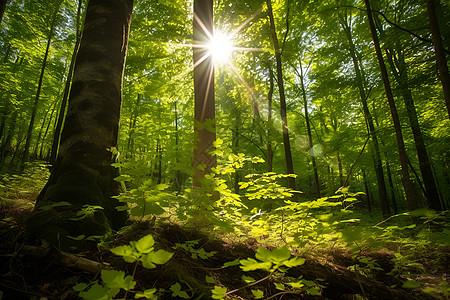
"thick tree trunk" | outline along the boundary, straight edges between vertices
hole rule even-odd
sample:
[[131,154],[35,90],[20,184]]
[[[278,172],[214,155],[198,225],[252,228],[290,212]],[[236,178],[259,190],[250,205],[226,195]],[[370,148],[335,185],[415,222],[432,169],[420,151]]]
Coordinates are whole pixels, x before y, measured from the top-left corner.
[[383,169],[380,152],[379,143],[373,120],[372,115],[368,107],[366,92],[363,85],[363,78],[356,53],[356,48],[353,42],[350,26],[348,24],[346,19],[341,20],[341,25],[347,37],[349,44],[349,50],[353,63],[354,68],[355,70],[357,85],[359,91],[361,103],[363,107],[363,112],[367,122],[369,135],[370,134],[374,151],[374,164],[378,187],[378,192],[379,200],[383,215],[386,216],[390,214],[390,209]]
[[[119,175],[117,169],[111,166],[117,146],[119,121],[122,96],[122,80],[126,56],[133,0],[90,0],[87,9],[84,31],[76,63],[65,124],[61,136],[60,150],[49,180],[37,199],[33,214],[28,223],[31,238],[43,239],[66,250],[72,245],[79,245],[76,241],[70,240],[66,236],[93,235],[102,235],[125,224],[127,217],[127,212],[119,212],[114,208],[120,204],[114,197],[120,193],[120,184],[113,179]],[[95,212],[78,221],[74,220],[85,209],[91,207]]]
[[[280,111],[281,117],[283,124],[283,141],[285,153],[286,166],[286,170],[287,174],[295,174],[293,164],[290,143],[289,133],[287,120],[286,103],[283,77],[281,57],[281,50],[279,46],[273,14],[271,0],[267,0],[268,12],[269,17],[270,21],[270,27],[275,54],[276,63],[277,71],[277,80],[280,98]],[[288,187],[295,190],[296,189],[295,178],[291,177],[288,177]]]
[[413,190],[413,186],[409,175],[408,164],[408,160],[403,139],[403,136],[400,121],[391,89],[389,80],[385,64],[383,58],[377,34],[373,19],[372,12],[370,5],[369,0],[364,0],[367,12],[368,21],[374,44],[382,78],[390,108],[395,130],[402,173],[402,181],[406,196],[408,207],[411,210],[418,208],[417,200]]
[[80,29],[81,17],[82,0],[79,0],[77,12],[77,26],[75,46],[73,51],[68,73],[66,80],[63,98],[61,102],[61,106],[60,108],[56,126],[55,127],[51,152],[49,161],[52,165],[55,163],[58,151],[60,140],[61,130],[64,123],[64,119],[66,111],[67,101],[70,90],[74,68],[79,46],[81,39]]
[[213,0],[194,0],[193,48],[194,72],[194,84],[195,104],[194,115],[195,119],[194,130],[196,135],[195,139],[193,165],[195,173],[194,176],[194,186],[199,187],[200,183],[199,180],[206,174],[211,173],[211,168],[215,167],[217,163],[216,156],[207,153],[213,149],[213,144],[216,140],[215,121],[214,68],[211,56],[207,54],[208,51],[206,47],[210,38],[213,34]]
[[450,119],[450,77],[447,62],[446,56],[444,50],[442,39],[439,27],[438,20],[436,12],[436,6],[439,6],[439,0],[427,0],[427,11],[432,35],[435,54],[439,72],[439,77],[443,88],[443,92],[445,101],[447,108],[448,113]]

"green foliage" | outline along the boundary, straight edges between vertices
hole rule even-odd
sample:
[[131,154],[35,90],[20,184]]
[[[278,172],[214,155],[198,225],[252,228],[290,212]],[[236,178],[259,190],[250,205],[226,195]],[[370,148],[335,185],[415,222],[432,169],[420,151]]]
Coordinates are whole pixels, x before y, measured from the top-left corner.
[[191,255],[192,258],[197,259],[197,258],[204,259],[208,259],[218,252],[215,251],[207,252],[202,248],[196,249],[195,250],[194,246],[199,244],[199,240],[193,240],[191,241],[187,241],[183,243],[175,243],[175,246],[173,246],[173,249],[182,249]]
[[280,267],[285,266],[289,268],[301,265],[305,262],[305,258],[292,258],[289,250],[286,245],[284,245],[271,251],[259,246],[258,251],[257,249],[256,258],[260,261],[257,261],[251,258],[242,260],[240,262],[242,266],[240,267],[245,271],[251,271],[259,269],[268,270],[266,271],[274,272],[280,268]]
[[224,299],[226,292],[227,294],[227,288],[225,287],[217,286],[216,285],[212,291],[212,299]]
[[102,270],[101,273],[102,285],[96,282],[89,287],[87,284],[81,283],[77,284],[73,289],[79,292],[80,297],[86,300],[108,300],[113,299],[120,291],[122,289],[126,291],[132,290],[135,287],[136,283],[131,275],[125,276],[125,272],[121,271],[111,270]]
[[170,287],[170,289],[172,292],[172,297],[179,297],[184,299],[188,299],[190,298],[188,294],[184,291],[181,290],[181,286],[178,282],[174,284]]
[[147,235],[137,241],[130,242],[130,245],[126,245],[120,246],[110,249],[111,252],[117,255],[122,257],[125,261],[130,263],[137,262],[141,262],[144,267],[149,269],[156,268],[156,264],[157,265],[165,264],[174,254],[161,249],[154,251],[154,240],[151,235]]

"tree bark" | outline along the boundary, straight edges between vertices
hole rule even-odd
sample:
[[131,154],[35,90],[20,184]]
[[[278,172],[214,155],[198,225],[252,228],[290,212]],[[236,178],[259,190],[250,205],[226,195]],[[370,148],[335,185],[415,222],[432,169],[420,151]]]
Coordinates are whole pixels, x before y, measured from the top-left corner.
[[449,71],[447,63],[446,54],[445,54],[441,35],[439,27],[438,20],[436,12],[436,6],[439,6],[439,0],[427,0],[427,10],[430,26],[435,53],[437,63],[439,72],[439,77],[442,85],[445,102],[450,119],[450,78]]
[[195,139],[193,164],[194,172],[194,187],[198,187],[201,185],[199,181],[205,174],[211,173],[211,168],[216,166],[217,160],[215,155],[211,155],[207,152],[213,150],[213,144],[216,140],[215,121],[214,68],[211,56],[207,54],[208,51],[206,46],[210,38],[213,34],[213,0],[194,0],[193,46],[194,74],[194,83],[195,105],[194,113],[195,121],[194,125]]
[[[27,225],[31,238],[43,239],[64,249],[85,244],[67,238],[67,236],[92,235],[103,235],[112,229],[117,229],[124,225],[127,219],[127,213],[123,211],[119,212],[114,208],[120,204],[114,197],[120,193],[120,184],[113,179],[118,176],[118,170],[110,165],[114,160],[117,147],[120,112],[122,97],[122,81],[127,50],[133,0],[90,0],[87,9],[84,31],[76,62],[65,125],[61,135],[61,142],[58,156],[49,179],[37,199],[35,208]],[[97,206],[93,213],[78,221],[74,220],[86,206]],[[67,202],[65,206],[61,201]]]
[[66,111],[67,101],[70,90],[74,68],[79,46],[81,38],[80,30],[81,22],[81,16],[82,0],[79,0],[77,12],[76,39],[74,48],[68,73],[66,80],[63,98],[61,102],[61,105],[53,137],[52,147],[49,162],[52,166],[55,163],[58,151],[60,140],[61,130],[64,123],[64,119]]
[[[270,23],[270,29],[272,37],[273,44],[275,52],[276,65],[277,69],[277,80],[280,98],[280,111],[281,117],[283,124],[282,131],[283,129],[283,141],[285,154],[286,166],[286,170],[287,174],[295,174],[293,165],[289,134],[287,119],[286,106],[286,102],[284,84],[282,67],[281,54],[281,49],[279,46],[273,14],[271,0],[266,0],[268,8],[268,12]],[[295,178],[293,177],[288,177],[288,187],[295,190],[296,189]]]
[[364,0],[366,8],[369,25],[375,48],[377,58],[379,65],[382,78],[391,112],[391,115],[393,120],[400,160],[402,173],[402,181],[406,196],[408,207],[411,210],[418,208],[418,204],[413,190],[413,186],[409,175],[408,164],[408,160],[403,139],[403,136],[400,121],[391,89],[386,67],[384,62],[377,34],[374,23],[369,0]]
[[367,103],[367,96],[363,84],[363,78],[356,53],[356,48],[353,42],[350,26],[348,25],[347,20],[341,20],[341,25],[347,37],[349,44],[349,50],[355,71],[357,86],[359,91],[361,103],[363,107],[363,111],[368,127],[368,131],[371,137],[374,153],[374,164],[378,187],[378,193],[380,205],[384,216],[388,216],[390,212],[389,202],[381,159],[379,143],[372,116]]

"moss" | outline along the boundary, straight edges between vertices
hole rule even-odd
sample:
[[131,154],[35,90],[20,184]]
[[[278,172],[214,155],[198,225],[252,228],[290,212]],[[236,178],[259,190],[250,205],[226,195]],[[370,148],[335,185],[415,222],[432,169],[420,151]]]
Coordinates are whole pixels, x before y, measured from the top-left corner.
[[[117,212],[114,207],[114,201],[107,195],[105,195],[105,184],[90,170],[76,163],[71,163],[54,170],[47,184],[42,191],[37,200],[35,208],[27,223],[27,226],[30,238],[37,240],[43,239],[56,246],[64,250],[72,250],[74,246],[80,248],[88,246],[89,242],[83,241],[75,241],[67,236],[76,237],[80,235],[88,236],[101,236],[111,231],[111,226],[114,218],[120,218],[113,223],[124,223],[124,212]],[[96,206],[102,207],[103,209],[94,210],[96,212],[81,219],[75,220],[80,217],[79,213],[85,205]],[[71,205],[60,205],[66,202]]]

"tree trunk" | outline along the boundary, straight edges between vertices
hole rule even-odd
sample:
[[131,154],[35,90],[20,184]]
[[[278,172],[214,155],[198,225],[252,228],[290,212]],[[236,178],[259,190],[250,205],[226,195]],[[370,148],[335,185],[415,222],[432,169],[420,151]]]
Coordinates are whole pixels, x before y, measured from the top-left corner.
[[315,192],[317,197],[320,198],[320,186],[317,168],[314,151],[313,150],[313,144],[311,128],[310,123],[309,114],[307,106],[307,102],[306,91],[304,84],[304,77],[303,70],[301,62],[300,63],[300,74],[301,88],[304,106],[305,119],[307,131],[309,148],[310,152],[313,169],[314,175],[314,182]]
[[194,74],[194,84],[195,104],[194,115],[195,119],[194,123],[195,139],[193,165],[195,173],[193,179],[195,188],[200,186],[199,180],[206,174],[211,173],[211,168],[215,167],[217,163],[216,156],[207,153],[213,149],[213,144],[216,140],[215,121],[214,68],[211,56],[207,54],[207,50],[206,46],[210,38],[213,34],[213,0],[194,0],[193,46]]
[[58,151],[60,140],[61,130],[64,123],[64,119],[66,111],[67,101],[70,90],[74,68],[79,46],[81,38],[80,31],[82,0],[79,0],[77,14],[76,40],[67,77],[66,80],[63,98],[61,102],[61,106],[60,108],[56,126],[55,127],[51,152],[49,162],[52,166],[55,163]]
[[56,21],[56,17],[59,9],[59,4],[55,9],[55,11],[52,17],[52,21],[50,30],[47,39],[47,43],[43,61],[36,94],[35,99],[33,106],[29,125],[26,137],[26,140],[20,168],[20,171],[23,172],[26,163],[29,159],[29,152],[34,126],[37,110],[38,105],[40,101],[40,94],[42,87],[43,80],[47,62],[51,42]]
[[[128,214],[124,211],[119,212],[114,208],[120,204],[114,197],[120,193],[120,184],[113,179],[118,176],[118,170],[110,165],[114,160],[117,146],[120,111],[122,99],[122,80],[128,43],[128,39],[133,0],[90,0],[87,9],[84,31],[76,62],[65,125],[61,135],[61,142],[58,156],[49,179],[36,201],[36,206],[28,223],[30,237],[45,240],[64,249],[84,243],[68,239],[67,236],[92,235],[103,235],[112,229],[117,229],[124,225]],[[78,221],[73,220],[85,207],[91,207],[95,212]]]
[[[270,29],[275,53],[277,72],[277,81],[279,90],[280,100],[280,111],[281,117],[283,124],[283,141],[285,153],[286,166],[286,170],[287,174],[295,174],[293,164],[290,143],[286,109],[286,103],[283,77],[281,57],[281,50],[279,46],[273,14],[271,0],[266,0],[268,8],[268,13],[270,21]],[[295,190],[296,189],[295,178],[293,177],[288,177],[288,187]]]
[[450,78],[448,66],[446,56],[444,50],[442,39],[439,27],[438,20],[436,12],[436,6],[439,6],[439,0],[427,0],[427,10],[432,36],[436,59],[438,67],[439,73],[439,77],[442,85],[445,102],[450,119]]
[[364,0],[367,12],[368,21],[374,44],[382,78],[390,108],[395,130],[402,173],[402,181],[406,196],[408,207],[411,210],[418,208],[417,201],[413,189],[412,183],[409,176],[408,163],[408,159],[406,153],[400,121],[391,89],[389,80],[385,64],[383,58],[378,38],[373,19],[372,12],[370,5],[369,0]]
[[355,71],[356,79],[365,118],[367,122],[369,135],[370,134],[374,151],[374,164],[378,187],[378,193],[380,205],[384,216],[388,216],[390,213],[389,201],[386,186],[383,169],[380,152],[379,143],[374,124],[373,119],[367,104],[367,96],[363,84],[363,78],[356,52],[356,48],[353,42],[350,26],[348,25],[347,20],[340,20],[343,29],[347,37],[349,44],[349,50]]
[[268,115],[267,142],[267,157],[268,163],[267,161],[268,172],[272,172],[273,168],[273,155],[271,130],[272,124],[272,106],[273,98],[274,84],[274,80],[273,71],[271,66],[269,66],[269,82],[268,103]]
[[395,78],[397,82],[404,101],[413,135],[421,173],[425,188],[425,197],[426,197],[430,208],[437,210],[442,210],[442,208],[429,157],[426,148],[425,143],[418,120],[414,102],[409,85],[408,72],[403,53],[401,51],[401,46],[398,46],[398,49],[396,59],[393,58],[393,53],[387,50],[387,57]]
[[136,100],[131,118],[130,120],[129,133],[127,145],[127,152],[130,156],[132,159],[134,156],[134,151],[135,153],[134,144],[134,134],[136,129],[136,125],[141,101],[143,95],[139,93]]
[[1,24],[4,14],[6,8],[7,0],[0,0],[0,24]]

